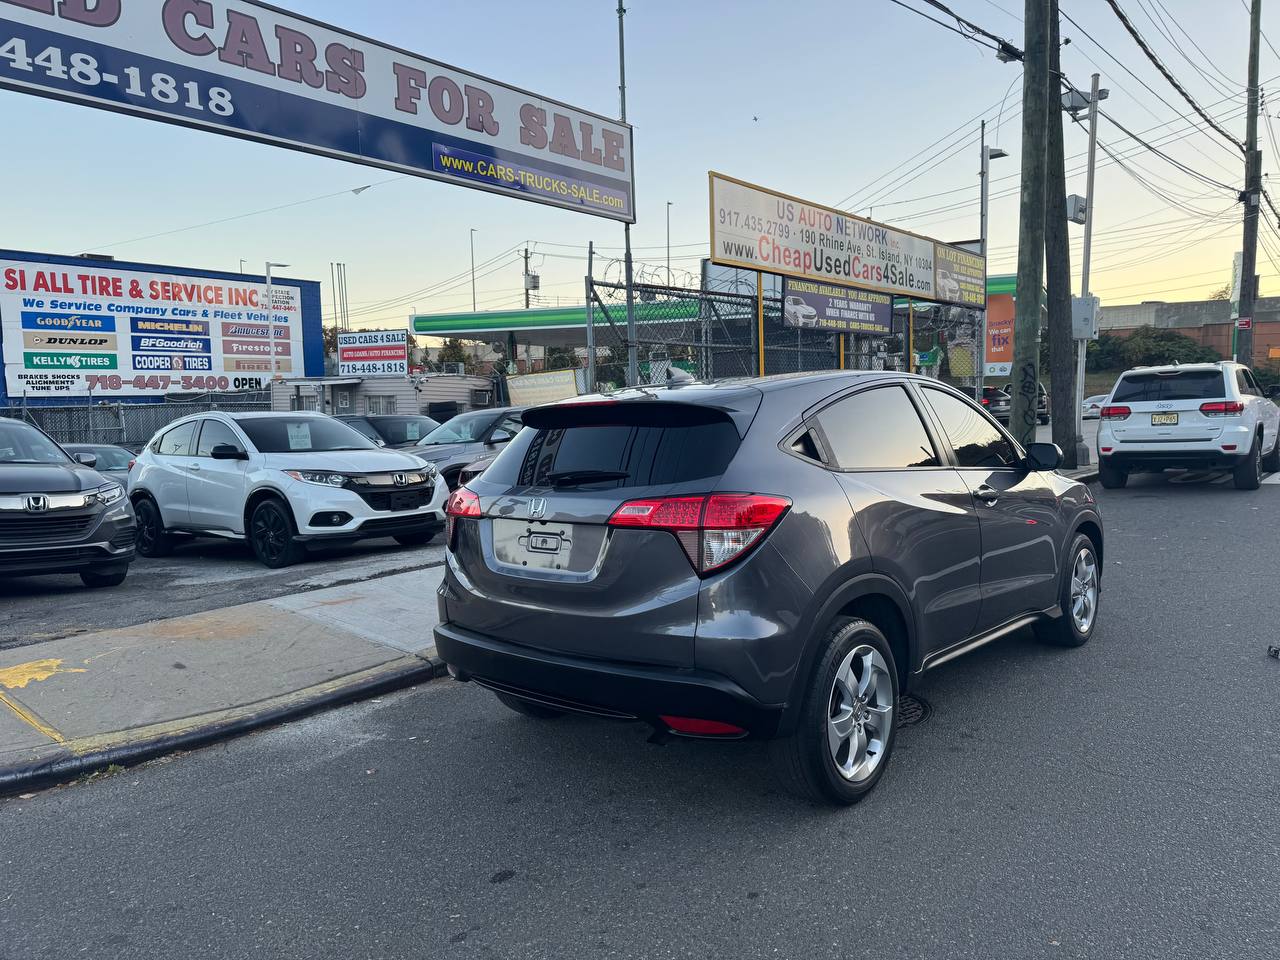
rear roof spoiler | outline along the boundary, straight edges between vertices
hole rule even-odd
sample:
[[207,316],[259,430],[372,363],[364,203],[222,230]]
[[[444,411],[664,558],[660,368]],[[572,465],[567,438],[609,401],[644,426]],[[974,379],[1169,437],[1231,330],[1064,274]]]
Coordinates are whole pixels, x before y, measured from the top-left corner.
[[690,385],[677,390],[636,388],[615,394],[584,396],[526,410],[522,417],[523,423],[536,429],[552,429],[580,426],[632,425],[637,426],[663,426],[692,425],[727,420],[733,423],[740,437],[744,437],[761,405],[763,393],[754,387],[715,387],[703,389]]

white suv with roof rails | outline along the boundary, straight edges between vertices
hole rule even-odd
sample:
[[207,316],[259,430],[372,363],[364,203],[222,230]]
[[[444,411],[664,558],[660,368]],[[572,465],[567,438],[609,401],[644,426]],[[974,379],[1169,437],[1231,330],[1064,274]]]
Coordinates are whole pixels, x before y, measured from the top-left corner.
[[1237,489],[1258,489],[1263,472],[1280,471],[1280,409],[1258,386],[1250,370],[1238,362],[1140,367],[1122,373],[1101,409],[1097,441],[1101,484],[1108,488],[1124,487],[1131,472],[1156,472],[1171,468],[1216,470],[1231,469]]
[[415,454],[381,447],[347,424],[321,413],[299,412],[229,414],[212,412],[184,418],[161,430],[137,458],[129,473],[129,496],[138,518],[138,553],[147,558],[166,555],[179,537],[193,535],[248,540],[259,560],[268,567],[283,567],[303,559],[308,545],[390,536],[403,545],[425,545],[443,526],[447,487],[436,468]]

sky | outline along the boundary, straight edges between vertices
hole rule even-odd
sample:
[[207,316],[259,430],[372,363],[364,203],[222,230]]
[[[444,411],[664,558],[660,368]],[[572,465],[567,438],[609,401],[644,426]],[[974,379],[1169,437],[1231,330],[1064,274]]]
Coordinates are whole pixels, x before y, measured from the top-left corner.
[[[630,0],[626,19],[628,119],[634,126],[637,214],[632,240],[641,274],[665,273],[669,206],[671,264],[677,282],[694,275],[709,250],[706,171],[714,170],[946,241],[978,237],[978,121],[987,119],[987,140],[1010,154],[992,163],[991,274],[1016,268],[1021,67],[887,0],[814,0],[801,4],[743,0]],[[618,279],[624,228],[616,222],[387,171],[0,90],[5,196],[0,212],[0,247],[55,253],[95,252],[141,262],[260,272],[266,260],[291,264],[278,274],[323,281],[326,322],[331,312],[330,262],[346,262],[353,327],[402,327],[410,314],[464,311],[471,308],[469,237],[475,228],[476,300],[481,311],[522,305],[521,251],[527,243],[543,288],[537,305],[581,303],[588,240],[602,252],[595,276]],[[1228,282],[1242,230],[1235,192],[1243,178],[1243,155],[1203,123],[1143,55],[1104,0],[1061,0],[1064,22],[1063,71],[1080,88],[1101,72],[1106,113],[1177,163],[1150,152],[1105,118],[1100,120],[1092,288],[1105,304],[1203,298]],[[484,4],[278,0],[279,6],[604,115],[619,113],[616,0],[489,0]],[[1242,139],[1248,36],[1246,0],[1117,0],[1176,78],[1231,134]],[[1280,10],[1264,6],[1261,78],[1277,92],[1259,133],[1266,172],[1280,178],[1279,147],[1270,128],[1280,124]],[[1019,47],[1024,43],[1019,0],[949,0],[953,10]],[[1068,192],[1085,194],[1086,128],[1066,123]],[[1265,224],[1258,262],[1264,296],[1280,293],[1280,235]],[[1072,227],[1073,290],[1078,290],[1082,229]]]

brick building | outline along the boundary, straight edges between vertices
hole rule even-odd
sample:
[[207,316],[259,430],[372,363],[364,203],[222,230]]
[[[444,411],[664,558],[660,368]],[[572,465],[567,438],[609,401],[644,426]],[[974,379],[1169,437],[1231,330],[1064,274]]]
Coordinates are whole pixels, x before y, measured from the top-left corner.
[[[1099,323],[1100,331],[1118,336],[1127,336],[1144,326],[1175,330],[1218,352],[1225,359],[1230,359],[1232,350],[1231,304],[1223,299],[1170,303],[1156,301],[1103,307]],[[1259,298],[1254,313],[1254,355],[1251,366],[1280,362],[1280,298]]]

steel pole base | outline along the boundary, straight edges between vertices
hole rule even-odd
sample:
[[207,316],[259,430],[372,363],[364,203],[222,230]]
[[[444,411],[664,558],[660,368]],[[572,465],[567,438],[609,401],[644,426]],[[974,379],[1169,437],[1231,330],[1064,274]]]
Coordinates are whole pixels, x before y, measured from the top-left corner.
[[1082,441],[1078,439],[1076,445],[1076,457],[1077,467],[1083,467],[1091,465],[1091,456],[1090,447]]

